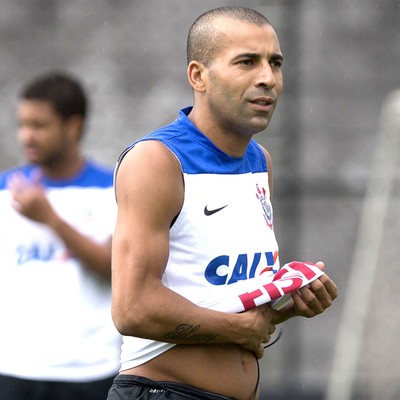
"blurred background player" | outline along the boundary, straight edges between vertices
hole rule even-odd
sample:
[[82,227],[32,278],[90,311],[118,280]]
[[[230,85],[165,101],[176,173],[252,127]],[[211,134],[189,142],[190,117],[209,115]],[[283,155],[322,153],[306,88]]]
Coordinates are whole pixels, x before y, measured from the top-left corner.
[[111,295],[110,290],[111,239],[115,218],[115,203],[112,186],[112,169],[87,160],[80,149],[87,115],[87,99],[81,84],[72,76],[57,72],[38,77],[23,88],[17,108],[18,140],[27,164],[4,172],[0,174],[0,318],[1,322],[0,341],[0,397],[9,400],[97,399],[104,398],[118,369],[120,338],[111,321],[110,310]]

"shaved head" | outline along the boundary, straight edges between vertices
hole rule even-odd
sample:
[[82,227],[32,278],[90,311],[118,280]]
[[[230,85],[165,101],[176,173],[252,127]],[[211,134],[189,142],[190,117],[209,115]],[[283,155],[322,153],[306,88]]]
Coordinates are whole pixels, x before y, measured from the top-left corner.
[[217,20],[223,18],[229,18],[261,26],[270,24],[267,18],[255,10],[243,7],[230,6],[213,9],[199,16],[192,25],[189,31],[187,41],[187,64],[194,60],[200,62],[206,66],[209,66],[220,47],[219,34]]

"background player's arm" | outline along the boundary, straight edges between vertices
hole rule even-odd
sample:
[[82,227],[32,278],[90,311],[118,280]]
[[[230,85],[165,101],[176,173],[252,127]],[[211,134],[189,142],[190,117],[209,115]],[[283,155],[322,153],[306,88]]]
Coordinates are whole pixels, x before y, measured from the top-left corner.
[[75,229],[69,224],[58,216],[56,216],[52,221],[50,225],[51,227],[64,242],[73,255],[79,259],[85,267],[98,274],[110,280],[111,278],[111,237],[103,243],[96,242],[81,233]]
[[51,228],[63,241],[71,253],[81,261],[84,266],[104,277],[110,279],[111,275],[111,236],[105,243],[98,243],[92,240],[75,229],[66,221],[61,218],[53,208],[47,198],[39,180],[29,181],[21,175],[16,175],[10,181],[10,189],[12,194],[13,206],[18,212],[31,220],[45,224]]
[[214,311],[199,307],[163,285],[161,279],[167,263],[169,252],[169,231],[171,222],[181,209],[184,195],[183,178],[178,161],[164,145],[155,141],[146,141],[138,144],[127,153],[120,165],[116,179],[116,188],[118,204],[118,216],[113,240],[112,265],[112,290],[113,296],[112,313],[115,325],[122,335],[136,336],[160,341],[183,344],[236,343],[260,356],[261,343],[269,340],[269,335],[275,328],[270,322],[274,312],[267,307],[259,308],[240,314],[230,314]]

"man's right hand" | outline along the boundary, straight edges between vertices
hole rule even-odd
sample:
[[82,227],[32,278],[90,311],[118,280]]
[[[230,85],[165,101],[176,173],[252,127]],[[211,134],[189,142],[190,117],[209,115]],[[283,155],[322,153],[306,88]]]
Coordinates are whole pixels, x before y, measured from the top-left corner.
[[272,309],[267,305],[261,305],[237,315],[242,318],[244,324],[244,328],[242,331],[242,339],[239,344],[247,350],[254,352],[258,359],[262,358],[264,354],[264,345],[269,342],[270,339],[276,328],[272,321],[277,315],[277,311]]
[[41,178],[39,174],[35,174],[30,181],[22,174],[17,173],[13,175],[9,182],[9,186],[12,196],[12,205],[19,213],[32,220],[40,223],[49,224],[55,213],[46,196],[43,188],[40,182]]

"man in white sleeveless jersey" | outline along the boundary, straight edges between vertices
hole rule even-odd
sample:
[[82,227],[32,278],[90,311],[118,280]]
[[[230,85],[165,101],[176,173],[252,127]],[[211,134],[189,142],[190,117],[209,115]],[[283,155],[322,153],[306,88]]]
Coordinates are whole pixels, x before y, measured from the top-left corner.
[[248,289],[261,280],[273,279],[280,269],[278,247],[273,230],[272,195],[272,164],[268,152],[254,141],[253,136],[268,126],[283,86],[281,65],[283,58],[276,33],[266,18],[254,10],[241,7],[224,7],[209,11],[198,18],[189,31],[187,53],[187,75],[194,94],[194,106],[182,109],[174,122],[150,134],[124,151],[117,164],[115,186],[118,205],[118,214],[113,246],[112,276],[113,296],[113,318],[117,328],[124,335],[120,372],[109,392],[108,400],[155,399],[226,399],[249,400],[258,398],[259,376],[258,362],[277,324],[295,316],[312,317],[323,312],[337,296],[336,286],[326,273],[292,294],[292,301],[279,311],[267,304],[251,307],[244,312],[226,312],[220,306],[239,293],[255,294]]

